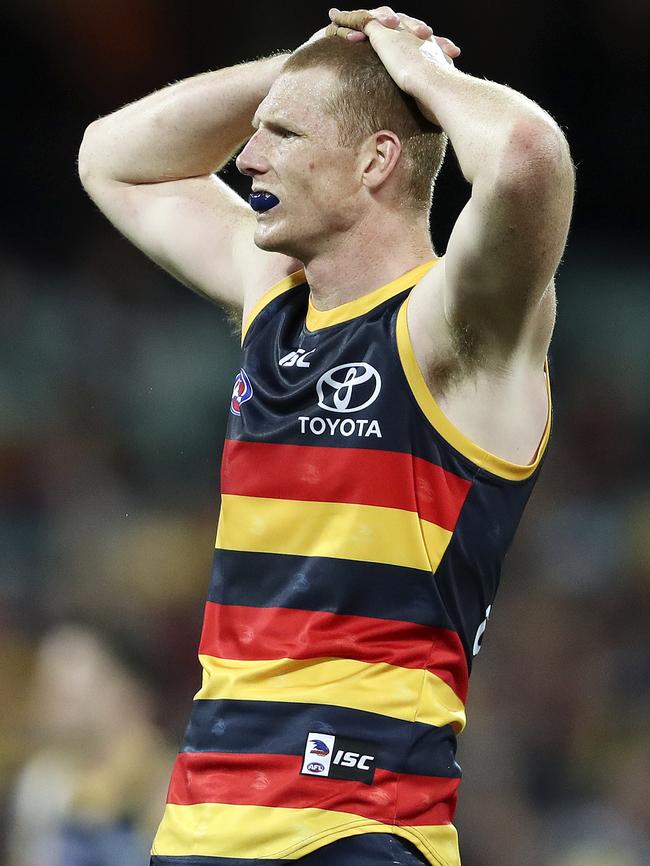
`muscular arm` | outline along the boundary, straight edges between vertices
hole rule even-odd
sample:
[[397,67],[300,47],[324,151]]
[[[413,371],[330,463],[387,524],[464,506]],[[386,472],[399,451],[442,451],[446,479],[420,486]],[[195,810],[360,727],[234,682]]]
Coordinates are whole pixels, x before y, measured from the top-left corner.
[[[442,312],[452,331],[470,334],[481,342],[483,351],[503,361],[528,343],[532,354],[544,357],[552,324],[552,278],[561,257],[567,236],[573,197],[574,176],[568,146],[562,132],[550,116],[525,96],[501,85],[464,74],[448,63],[434,38],[418,38],[396,20],[379,22],[374,12],[333,13],[335,23],[364,32],[398,86],[415,98],[423,114],[447,132],[466,180],[472,185],[471,197],[454,226],[441,269],[434,269],[414,292],[414,301],[425,321],[428,313],[422,297],[442,284]],[[435,320],[436,312],[429,303],[429,319]]]
[[564,249],[570,221],[574,183],[573,168],[566,139],[553,119],[530,99],[502,85],[474,78],[448,66],[428,61],[410,71],[408,86],[424,112],[446,130],[465,178],[472,186],[471,197],[454,225],[444,259],[444,297],[446,318],[451,324],[475,330],[486,349],[503,358],[520,349],[522,340],[529,340],[534,354],[544,354],[547,347],[530,326],[534,318],[549,338],[548,315],[536,315],[541,305],[552,315],[553,306],[544,299]]
[[297,268],[295,262],[283,256],[260,251],[253,245],[254,215],[240,197],[214,175],[252,133],[251,118],[278,75],[287,55],[282,55],[208,73],[171,85],[89,125],[79,152],[79,173],[86,191],[118,229],[155,261],[197,292],[235,308],[242,308],[246,281],[263,281],[262,290]]

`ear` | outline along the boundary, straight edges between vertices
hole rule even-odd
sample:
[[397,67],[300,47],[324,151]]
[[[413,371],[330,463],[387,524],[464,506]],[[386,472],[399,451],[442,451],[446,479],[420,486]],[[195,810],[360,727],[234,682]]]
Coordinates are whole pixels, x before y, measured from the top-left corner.
[[394,132],[387,130],[382,130],[368,139],[362,151],[362,183],[371,191],[376,191],[386,182],[393,172],[401,154],[401,143],[399,137]]

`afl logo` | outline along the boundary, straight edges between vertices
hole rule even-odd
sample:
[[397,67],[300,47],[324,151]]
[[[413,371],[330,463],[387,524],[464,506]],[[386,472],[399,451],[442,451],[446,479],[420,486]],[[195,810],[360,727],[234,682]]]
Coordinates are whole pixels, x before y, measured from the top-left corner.
[[374,402],[379,394],[381,387],[381,378],[377,370],[366,362],[342,364],[329,370],[321,376],[317,383],[318,405],[325,410],[339,413],[360,411]]
[[245,402],[251,399],[253,395],[253,391],[251,383],[245,371],[242,368],[236,377],[232,393],[230,409],[231,413],[237,416],[241,416],[241,405]]
[[325,769],[324,765],[318,762],[312,762],[307,765],[306,769],[312,773],[322,773]]

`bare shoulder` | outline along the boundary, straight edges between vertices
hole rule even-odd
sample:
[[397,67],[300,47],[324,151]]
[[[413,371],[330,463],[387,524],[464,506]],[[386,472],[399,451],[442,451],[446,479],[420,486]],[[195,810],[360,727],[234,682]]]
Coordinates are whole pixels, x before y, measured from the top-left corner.
[[482,330],[476,319],[466,322],[452,319],[445,307],[445,257],[420,280],[408,300],[407,323],[412,353],[435,404],[454,428],[481,448],[507,461],[527,465],[535,454],[546,428],[550,413],[547,372],[545,362],[555,320],[555,288],[552,280],[529,316],[517,348],[505,355],[499,342],[494,340],[489,328]]

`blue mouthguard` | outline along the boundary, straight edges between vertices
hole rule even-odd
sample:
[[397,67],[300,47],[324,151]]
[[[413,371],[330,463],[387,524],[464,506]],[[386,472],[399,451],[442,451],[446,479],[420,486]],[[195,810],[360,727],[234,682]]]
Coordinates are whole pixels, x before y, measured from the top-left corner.
[[279,203],[279,199],[273,194],[265,192],[254,192],[249,195],[249,203],[253,210],[257,212],[264,212],[274,207]]

